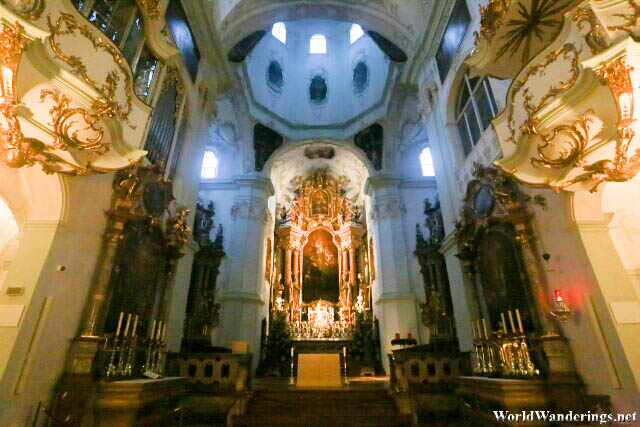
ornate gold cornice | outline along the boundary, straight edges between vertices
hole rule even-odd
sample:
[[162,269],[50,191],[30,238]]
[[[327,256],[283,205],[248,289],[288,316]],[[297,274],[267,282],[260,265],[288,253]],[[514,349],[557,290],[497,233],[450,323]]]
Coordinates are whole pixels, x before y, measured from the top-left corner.
[[[132,129],[136,127],[129,122],[129,115],[132,110],[132,80],[127,67],[125,59],[117,48],[106,41],[101,37],[96,35],[92,29],[86,25],[80,24],[72,14],[62,12],[54,24],[50,13],[47,17],[47,21],[50,33],[49,42],[56,57],[64,62],[89,85],[99,93],[100,97],[93,102],[92,109],[96,118],[107,117],[117,117],[129,125]],[[88,75],[86,66],[78,55],[64,53],[57,37],[72,35],[77,33],[91,42],[96,51],[105,52],[111,56],[119,71],[113,70],[107,73],[106,81],[100,84]],[[116,93],[121,76],[124,76],[124,91],[126,99],[125,104],[121,105],[116,99]]]

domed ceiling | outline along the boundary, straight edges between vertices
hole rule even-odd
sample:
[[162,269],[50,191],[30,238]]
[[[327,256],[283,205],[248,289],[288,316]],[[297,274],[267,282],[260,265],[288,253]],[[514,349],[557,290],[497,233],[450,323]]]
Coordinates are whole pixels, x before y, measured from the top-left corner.
[[[278,23],[276,30],[269,30],[239,66],[238,74],[242,81],[251,116],[291,139],[318,138],[323,137],[344,139],[383,116],[387,110],[390,88],[399,68],[360,27],[348,22],[320,19],[306,19]],[[311,52],[311,38],[315,38],[319,52]]]

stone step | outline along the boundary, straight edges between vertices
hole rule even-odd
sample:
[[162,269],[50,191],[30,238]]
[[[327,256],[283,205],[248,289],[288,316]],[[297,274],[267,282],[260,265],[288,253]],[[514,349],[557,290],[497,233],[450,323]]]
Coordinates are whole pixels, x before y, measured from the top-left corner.
[[329,416],[316,415],[312,414],[304,415],[278,414],[272,414],[272,415],[255,417],[248,415],[234,417],[233,425],[238,427],[245,426],[351,426],[410,426],[410,417],[393,414],[373,416],[366,414],[359,415]]
[[410,417],[399,415],[395,402],[385,390],[265,390],[254,392],[249,402],[247,412],[243,415],[233,417],[234,425],[239,426],[252,426],[256,425],[267,426],[304,426],[394,426],[409,425]]

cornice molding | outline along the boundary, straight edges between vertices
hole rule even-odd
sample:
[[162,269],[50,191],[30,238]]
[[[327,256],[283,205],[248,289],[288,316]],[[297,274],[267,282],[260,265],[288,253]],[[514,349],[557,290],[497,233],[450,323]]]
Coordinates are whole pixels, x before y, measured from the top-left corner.
[[382,188],[393,187],[399,187],[404,180],[402,176],[393,174],[380,174],[378,175],[370,176],[366,181],[364,190],[365,194],[370,195],[375,191]]
[[232,179],[234,184],[239,187],[249,187],[249,188],[264,192],[268,196],[274,195],[275,191],[273,185],[270,179],[265,177],[253,175],[236,175],[232,177]]
[[415,302],[418,301],[418,297],[411,292],[391,292],[389,293],[383,293],[376,299],[375,304],[378,305],[389,303],[405,301]]
[[265,305],[265,302],[258,294],[249,292],[226,292],[218,299],[221,301],[229,301],[252,303],[258,305]]

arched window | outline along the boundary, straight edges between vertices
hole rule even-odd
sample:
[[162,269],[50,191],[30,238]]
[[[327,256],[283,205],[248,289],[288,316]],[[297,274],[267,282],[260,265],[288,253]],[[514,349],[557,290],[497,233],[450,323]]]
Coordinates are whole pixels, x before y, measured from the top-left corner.
[[310,47],[309,52],[312,54],[326,54],[326,39],[324,35],[320,34],[313,34],[310,40]]
[[207,150],[204,155],[201,172],[201,178],[215,178],[217,174],[217,170],[219,161],[217,157],[213,151]]
[[351,27],[350,30],[350,43],[352,44],[358,40],[358,39],[364,35],[364,32],[360,25],[354,23]]
[[432,156],[429,147],[425,147],[422,151],[420,155],[420,160],[423,176],[435,176],[435,172],[434,170]]
[[278,22],[273,25],[272,30],[271,32],[273,36],[281,42],[281,43],[286,44],[286,27],[284,23],[282,22]]
[[490,124],[497,112],[497,106],[487,78],[474,77],[470,79],[466,73],[463,82],[459,92],[456,107],[456,121],[465,155],[468,155],[481,136],[484,131]]

